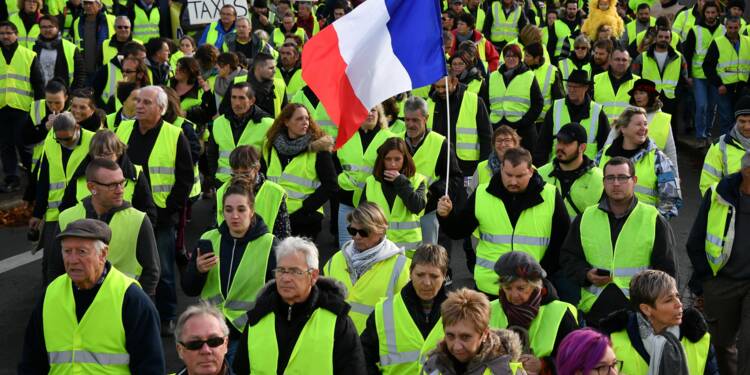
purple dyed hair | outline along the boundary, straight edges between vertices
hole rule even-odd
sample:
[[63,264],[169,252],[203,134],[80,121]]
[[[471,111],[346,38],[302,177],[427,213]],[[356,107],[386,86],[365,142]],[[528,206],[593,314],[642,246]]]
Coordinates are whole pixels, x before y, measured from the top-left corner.
[[599,362],[604,355],[607,347],[611,346],[611,342],[607,336],[591,328],[583,328],[572,332],[565,337],[561,343],[558,349],[556,360],[558,375],[575,375],[578,370],[583,374],[589,373]]

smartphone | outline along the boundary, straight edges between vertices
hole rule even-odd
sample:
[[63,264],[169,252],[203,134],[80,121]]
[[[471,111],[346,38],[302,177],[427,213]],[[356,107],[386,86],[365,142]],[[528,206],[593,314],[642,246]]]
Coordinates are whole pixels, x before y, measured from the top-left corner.
[[598,269],[597,267],[596,272],[596,274],[599,276],[606,277],[611,276],[611,271],[604,269]]
[[197,244],[198,254],[199,256],[208,253],[213,253],[214,251],[212,243],[210,240],[202,239],[200,240],[199,240]]

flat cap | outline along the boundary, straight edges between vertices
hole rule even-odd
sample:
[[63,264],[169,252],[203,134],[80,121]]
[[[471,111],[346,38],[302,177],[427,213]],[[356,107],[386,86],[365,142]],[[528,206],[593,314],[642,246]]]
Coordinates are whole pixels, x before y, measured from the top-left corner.
[[107,224],[102,221],[94,219],[80,219],[70,223],[66,226],[65,230],[56,236],[57,239],[63,239],[69,237],[87,238],[91,239],[100,240],[106,244],[109,244],[112,235],[111,230]]

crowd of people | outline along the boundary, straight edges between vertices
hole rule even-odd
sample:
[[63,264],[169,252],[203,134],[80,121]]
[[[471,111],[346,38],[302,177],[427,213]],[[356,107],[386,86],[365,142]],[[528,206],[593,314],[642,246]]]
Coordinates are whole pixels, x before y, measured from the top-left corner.
[[[450,0],[440,2],[447,76],[377,104],[351,138],[334,150],[338,128],[302,75],[301,50],[319,31],[358,6],[363,0],[253,0],[246,9],[222,4],[213,23],[192,25],[186,2],[157,0],[9,0],[0,6],[0,117],[8,128],[0,137],[1,193],[20,191],[31,210],[29,236],[43,252],[42,277],[44,287],[27,327],[18,373],[167,373],[162,338],[172,336],[184,367],[178,374],[505,374],[750,375],[750,236],[750,99],[750,45],[743,1],[615,0]],[[696,300],[688,305],[678,291],[676,243],[670,221],[681,213],[683,189],[698,189],[703,196],[686,245],[693,273],[683,282]],[[676,140],[679,134],[705,159],[698,186],[680,186]],[[188,246],[185,232],[199,198],[215,206],[215,218],[195,246]],[[463,251],[471,278],[468,287],[455,286],[450,257]],[[322,228],[329,228],[339,249],[329,259],[319,253]],[[177,288],[200,302],[178,312]]]

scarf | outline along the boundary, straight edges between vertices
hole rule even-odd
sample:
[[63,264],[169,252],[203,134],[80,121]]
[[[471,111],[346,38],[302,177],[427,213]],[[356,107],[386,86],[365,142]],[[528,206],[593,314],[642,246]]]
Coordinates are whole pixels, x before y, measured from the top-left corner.
[[493,175],[499,173],[501,169],[502,165],[502,164],[498,157],[496,152],[492,151],[488,159],[488,165],[492,171]]
[[273,145],[279,154],[289,156],[295,156],[307,149],[312,139],[312,135],[308,133],[301,137],[291,140],[285,132],[280,132],[273,142]]
[[750,138],[745,137],[741,133],[737,128],[737,126],[734,126],[730,132],[730,135],[742,145],[745,150],[750,150]]
[[508,326],[518,326],[528,330],[533,320],[538,314],[540,308],[542,293],[540,289],[536,289],[531,295],[528,301],[521,305],[515,305],[508,301],[505,293],[501,291],[499,297],[503,310],[508,320]]
[[372,248],[362,251],[355,249],[353,240],[348,241],[344,246],[343,255],[345,256],[349,269],[350,276],[353,284],[375,264],[403,252],[403,250],[390,241],[384,236],[383,240]]
[[639,333],[645,348],[650,357],[648,375],[689,375],[686,356],[683,348],[679,340],[680,332],[679,326],[674,326],[668,327],[665,331],[660,334],[654,334],[653,327],[643,314],[637,313],[637,318]]
[[59,36],[53,39],[49,40],[45,39],[41,36],[37,39],[37,44],[39,44],[42,49],[47,49],[51,50],[54,49],[56,50],[61,43],[61,39]]

